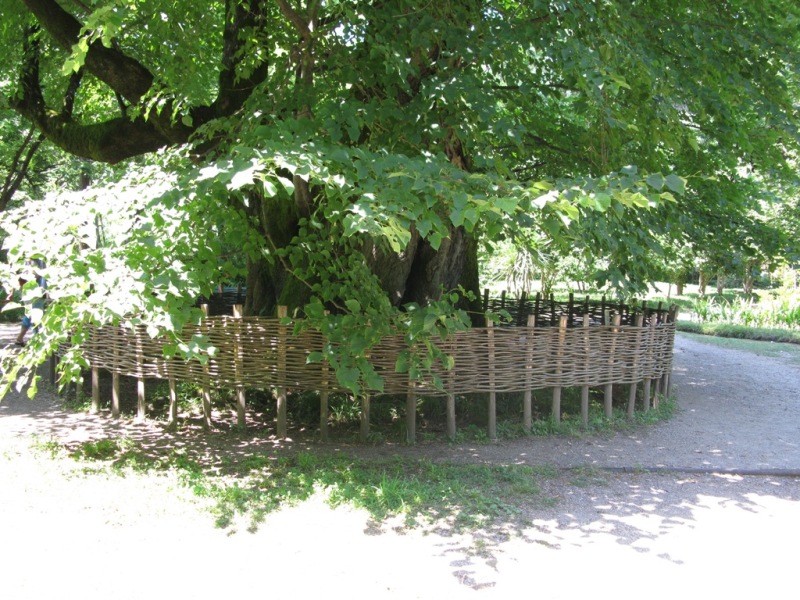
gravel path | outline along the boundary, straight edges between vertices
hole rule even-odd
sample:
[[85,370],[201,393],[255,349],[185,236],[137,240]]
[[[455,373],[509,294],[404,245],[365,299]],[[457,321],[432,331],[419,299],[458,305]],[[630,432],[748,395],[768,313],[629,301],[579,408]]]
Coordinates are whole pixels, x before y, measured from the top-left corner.
[[[41,394],[34,402],[11,394],[0,407],[0,599],[21,600],[55,597],[91,599],[156,597],[197,598],[345,595],[351,598],[514,598],[529,594],[541,598],[574,598],[586,595],[621,598],[670,598],[706,594],[721,597],[796,597],[795,552],[800,525],[800,476],[800,403],[800,367],[787,362],[715,347],[678,336],[674,380],[680,409],[672,421],[606,438],[533,438],[498,444],[379,449],[447,460],[537,464],[564,467],[557,477],[543,481],[544,495],[556,501],[519,506],[530,524],[508,523],[472,533],[377,526],[361,511],[330,508],[317,500],[273,515],[254,533],[218,531],[186,490],[170,477],[96,477],[30,452],[32,435],[70,442],[118,433],[148,444],[163,434],[154,424],[115,423],[105,417],[63,413],[54,398]],[[247,452],[270,452],[269,442],[261,441]],[[0,328],[0,345],[13,334],[13,328]],[[642,471],[642,467],[664,469],[655,473]],[[204,443],[200,436],[187,442]]]

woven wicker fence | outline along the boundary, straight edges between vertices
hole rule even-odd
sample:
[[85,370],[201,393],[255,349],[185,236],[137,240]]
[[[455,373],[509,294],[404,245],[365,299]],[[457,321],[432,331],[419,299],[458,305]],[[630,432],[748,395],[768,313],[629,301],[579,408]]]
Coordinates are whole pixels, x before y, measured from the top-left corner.
[[[475,328],[455,334],[442,343],[442,348],[455,359],[451,371],[440,368],[432,371],[445,382],[444,389],[435,388],[430,376],[416,382],[417,392],[427,395],[463,394],[487,392],[521,392],[549,387],[600,386],[608,384],[628,384],[661,377],[671,369],[674,323],[643,327],[629,326],[555,327]],[[320,334],[306,333],[295,336],[275,319],[259,318],[210,317],[194,333],[205,335],[218,351],[206,364],[163,357],[164,340],[149,338],[144,329],[100,328],[94,331],[85,346],[85,356],[92,365],[120,374],[140,378],[169,378],[201,384],[209,382],[218,387],[270,388],[285,387],[307,390],[341,391],[325,364],[307,362],[309,353],[323,349],[324,340]],[[409,387],[408,375],[394,371],[398,354],[407,347],[401,335],[383,340],[371,353],[371,362],[384,380],[384,393],[404,394]]]
[[[659,388],[666,391],[672,362],[675,329],[673,313],[655,311],[631,316],[632,325],[622,325],[620,313],[612,319],[607,311],[601,318],[610,325],[595,325],[590,312],[576,319],[561,314],[557,326],[535,326],[536,317],[529,314],[527,326],[505,327],[486,326],[456,333],[442,343],[442,349],[455,359],[451,370],[438,367],[419,380],[410,382],[407,373],[396,373],[396,360],[406,345],[401,335],[385,338],[371,352],[371,362],[384,381],[383,393],[407,395],[410,413],[416,395],[448,397],[448,432],[455,434],[454,397],[464,394],[488,393],[490,417],[490,438],[494,438],[494,399],[497,393],[519,392],[526,394],[526,416],[530,413],[530,391],[546,388],[553,388],[553,417],[560,418],[558,400],[561,388],[582,387],[588,404],[588,387],[603,386],[606,392],[606,414],[611,415],[611,387],[622,384],[630,385],[629,415],[633,412],[637,385],[641,382],[644,409],[650,408],[650,383],[656,381],[655,405]],[[278,434],[285,437],[286,389],[319,392],[324,403],[329,392],[342,391],[327,363],[308,363],[309,353],[321,350],[325,342],[321,334],[312,332],[292,335],[292,328],[273,318],[214,316],[206,318],[200,327],[186,333],[205,335],[218,352],[207,363],[163,358],[164,339],[150,338],[143,328],[104,327],[93,330],[85,346],[85,356],[92,366],[94,382],[99,368],[111,371],[116,381],[120,374],[133,377],[140,381],[139,416],[144,416],[144,379],[155,378],[168,379],[172,388],[177,381],[189,381],[204,387],[235,388],[238,392],[239,422],[244,425],[245,389],[278,389]],[[362,401],[362,433],[365,437],[369,427],[369,390]],[[408,421],[409,441],[414,441],[414,422]],[[320,427],[325,437],[324,408]],[[207,420],[211,409],[206,402]],[[436,377],[443,385],[433,385]]]

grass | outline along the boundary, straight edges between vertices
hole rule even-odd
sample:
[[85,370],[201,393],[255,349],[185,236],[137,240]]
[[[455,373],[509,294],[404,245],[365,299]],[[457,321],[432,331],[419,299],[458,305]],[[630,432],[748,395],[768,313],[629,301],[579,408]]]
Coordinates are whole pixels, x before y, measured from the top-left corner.
[[716,337],[735,338],[750,340],[794,344],[800,344],[800,330],[751,327],[720,322],[706,323],[678,320],[675,327],[678,331]]
[[[298,504],[320,494],[331,507],[346,505],[365,510],[375,522],[398,516],[408,527],[444,522],[458,530],[471,529],[520,518],[519,503],[536,502],[541,493],[538,480],[556,475],[555,470],[521,465],[443,464],[425,460],[368,460],[344,456],[301,452],[291,457],[254,456],[228,463],[224,472],[206,467],[177,451],[162,460],[149,457],[128,438],[84,442],[68,454],[72,459],[88,463],[87,472],[125,475],[130,469],[143,475],[168,470],[177,472],[178,480],[198,498],[205,500],[218,528],[233,528],[244,520],[249,530],[255,530],[267,515],[284,507]],[[39,445],[55,459],[59,450],[49,441]]]
[[732,337],[718,337],[711,335],[705,335],[692,333],[683,331],[682,334],[691,339],[716,346],[749,352],[761,356],[783,359],[795,364],[800,364],[800,346],[795,343],[782,343],[775,341],[765,341],[754,339],[747,339]]
[[[366,511],[375,523],[398,517],[407,527],[444,523],[457,530],[472,530],[502,523],[524,521],[519,506],[529,505],[550,506],[553,500],[542,496],[540,481],[557,476],[557,469],[524,465],[450,464],[424,459],[394,458],[373,460],[328,453],[321,449],[279,457],[270,454],[222,459],[212,466],[193,458],[184,450],[174,450],[155,456],[129,438],[121,437],[84,442],[67,450],[52,440],[36,440],[38,449],[55,459],[69,458],[82,464],[86,473],[113,475],[134,472],[146,475],[172,471],[180,483],[207,506],[217,527],[231,529],[241,527],[255,531],[269,513],[319,497],[332,507],[349,506]],[[568,416],[560,424],[550,420],[538,422],[533,435],[604,433],[668,418],[674,410],[673,400],[662,400],[657,410],[641,413],[631,422],[620,409],[610,420],[603,417],[601,408],[593,407],[589,428],[581,425],[579,416]],[[572,484],[580,486],[602,484],[599,474],[577,470],[572,475]],[[487,442],[484,428],[468,427],[459,434],[461,441]],[[520,437],[521,431],[518,425],[498,423],[498,430],[506,437]]]

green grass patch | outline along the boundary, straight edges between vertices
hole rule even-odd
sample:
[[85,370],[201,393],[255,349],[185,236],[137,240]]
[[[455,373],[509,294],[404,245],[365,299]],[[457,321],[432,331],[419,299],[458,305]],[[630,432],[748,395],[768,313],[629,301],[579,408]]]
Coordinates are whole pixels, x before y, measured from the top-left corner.
[[681,335],[696,341],[720,347],[743,351],[766,357],[783,359],[795,364],[800,364],[800,347],[795,343],[783,343],[776,341],[764,341],[753,339],[746,339],[731,337],[720,337],[691,333],[682,331]]
[[331,507],[346,505],[366,510],[372,519],[379,521],[396,516],[403,517],[407,526],[444,521],[457,528],[485,526],[499,519],[517,518],[520,514],[516,507],[520,500],[531,501],[539,494],[538,471],[528,466],[463,465],[441,464],[425,460],[406,460],[370,461],[339,456],[322,456],[300,452],[296,457],[276,460],[265,457],[258,465],[258,459],[251,459],[246,467],[250,470],[234,478],[201,476],[196,469],[189,471],[186,481],[197,495],[210,499],[217,527],[230,527],[237,517],[249,519],[249,528],[255,529],[266,515],[282,507],[305,501],[315,494],[322,494]]
[[[555,470],[521,465],[441,464],[429,460],[393,459],[375,461],[343,456],[302,452],[290,457],[254,456],[227,463],[223,468],[205,466],[179,452],[157,459],[147,454],[128,438],[87,441],[68,453],[72,459],[88,463],[86,473],[114,475],[134,471],[142,475],[171,470],[177,473],[179,482],[208,506],[217,527],[232,528],[245,521],[249,530],[255,530],[267,515],[282,508],[298,504],[320,494],[331,507],[346,505],[365,510],[377,523],[393,516],[402,518],[407,527],[444,522],[457,529],[477,528],[521,518],[518,506],[522,503],[536,502],[540,494],[539,480],[556,475]],[[41,448],[55,457],[61,448],[49,441]]]
[[776,328],[767,328],[751,327],[720,322],[706,323],[679,320],[676,324],[677,331],[717,337],[734,338],[749,340],[793,344],[800,344],[800,330]]

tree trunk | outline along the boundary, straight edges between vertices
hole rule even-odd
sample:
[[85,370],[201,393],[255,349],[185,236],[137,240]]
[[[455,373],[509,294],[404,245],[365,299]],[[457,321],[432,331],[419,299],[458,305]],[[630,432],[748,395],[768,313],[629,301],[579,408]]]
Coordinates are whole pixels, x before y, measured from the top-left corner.
[[[460,307],[469,311],[474,321],[479,324],[481,311],[478,266],[478,242],[462,227],[451,229],[450,237],[443,240],[437,251],[412,228],[412,237],[407,247],[400,253],[394,253],[368,239],[364,244],[363,252],[367,265],[376,276],[392,305],[399,306],[413,302],[423,305],[440,298],[442,293],[454,290],[461,286],[472,294],[472,298],[464,301]],[[251,194],[248,212],[259,234],[273,251],[270,259],[249,257],[247,263],[247,291],[244,311],[246,315],[273,315],[278,305],[288,306],[290,310],[301,307],[310,300],[312,292],[310,286],[315,282],[303,282],[292,275],[286,263],[274,256],[274,250],[287,247],[298,233],[301,214],[297,204],[288,197],[262,198]]]
[[751,296],[753,293],[755,276],[754,271],[756,264],[752,261],[748,261],[746,264],[745,271],[743,279],[743,291],[747,296]]
[[708,273],[701,269],[699,271],[699,280],[698,293],[701,298],[705,297],[706,291],[707,286],[710,279]]
[[716,285],[717,294],[721,296],[724,291],[724,287],[726,280],[724,271],[720,269],[717,274],[717,278]]

